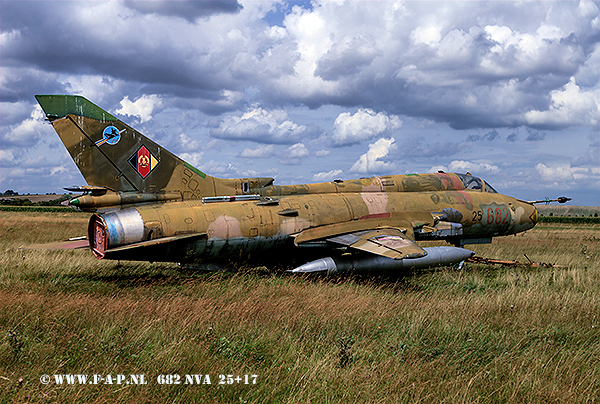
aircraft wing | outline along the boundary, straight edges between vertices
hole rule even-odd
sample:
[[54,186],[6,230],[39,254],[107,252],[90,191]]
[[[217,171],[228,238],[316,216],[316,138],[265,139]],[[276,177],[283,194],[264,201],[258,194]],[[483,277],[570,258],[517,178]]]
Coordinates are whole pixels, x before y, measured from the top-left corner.
[[363,251],[382,256],[395,259],[414,258],[424,257],[428,253],[413,241],[400,230],[393,228],[368,230],[338,236],[326,239],[327,241],[340,244]]
[[414,228],[422,227],[433,223],[433,219],[430,214],[425,215],[421,214],[412,217],[396,217],[372,218],[321,226],[304,230],[295,236],[295,244],[299,246],[312,243],[325,241],[342,245],[373,254],[398,260],[406,258],[416,258],[426,256],[427,252],[415,243],[413,238]]

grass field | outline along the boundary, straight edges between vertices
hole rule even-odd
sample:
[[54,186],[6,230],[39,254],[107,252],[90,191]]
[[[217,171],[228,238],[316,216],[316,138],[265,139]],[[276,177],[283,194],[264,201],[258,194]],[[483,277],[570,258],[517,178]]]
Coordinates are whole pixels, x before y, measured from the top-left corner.
[[[297,277],[264,268],[250,268],[234,273],[198,273],[182,271],[176,265],[98,261],[87,251],[40,251],[18,250],[19,246],[85,235],[88,215],[68,212],[38,213],[0,211],[0,402],[180,403],[600,403],[600,224],[542,223],[521,235],[495,239],[492,245],[472,246],[480,257],[525,261],[523,253],[534,261],[562,265],[556,268],[511,268],[469,264],[465,270],[441,269],[407,273],[396,278],[346,278]],[[57,384],[55,375],[89,375],[85,384]],[[117,376],[138,382],[141,374],[147,384],[126,383]],[[44,374],[51,376],[49,385],[40,381]],[[195,384],[205,381],[208,373],[211,384]]]

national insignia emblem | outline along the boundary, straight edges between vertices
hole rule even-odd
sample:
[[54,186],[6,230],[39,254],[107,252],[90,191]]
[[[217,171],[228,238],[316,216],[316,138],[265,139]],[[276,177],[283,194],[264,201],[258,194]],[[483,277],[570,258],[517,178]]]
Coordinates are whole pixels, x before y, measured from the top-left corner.
[[143,144],[138,150],[138,151],[131,156],[128,161],[134,169],[142,178],[146,178],[153,169],[158,165],[159,161]]

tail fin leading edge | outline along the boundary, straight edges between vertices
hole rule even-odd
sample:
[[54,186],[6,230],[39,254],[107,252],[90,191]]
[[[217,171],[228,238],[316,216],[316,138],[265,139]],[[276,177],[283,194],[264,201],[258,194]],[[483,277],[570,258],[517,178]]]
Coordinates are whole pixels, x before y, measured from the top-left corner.
[[214,193],[214,185],[211,177],[192,167],[179,158],[83,97],[70,95],[36,95],[37,100],[82,174],[89,185],[105,187],[113,191],[154,193],[161,192],[181,192],[186,199]]

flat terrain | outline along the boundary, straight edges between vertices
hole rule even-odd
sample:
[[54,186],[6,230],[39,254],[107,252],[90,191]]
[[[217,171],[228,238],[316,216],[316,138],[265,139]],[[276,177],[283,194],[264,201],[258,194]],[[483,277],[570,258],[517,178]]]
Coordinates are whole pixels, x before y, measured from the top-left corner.
[[[449,268],[405,273],[393,278],[335,277],[295,277],[268,268],[248,268],[235,273],[199,273],[183,271],[175,265],[98,261],[87,251],[17,250],[21,246],[85,235],[88,215],[68,212],[50,213],[0,212],[0,402],[173,403],[576,403],[600,403],[600,224],[542,223],[524,234],[496,239],[491,245],[472,246],[479,256],[525,262],[524,254],[534,261],[561,265],[553,268],[531,267],[516,268],[470,264],[460,271]],[[87,380],[76,379],[58,384],[56,375],[87,375]]]
[[540,216],[547,216],[570,217],[596,217],[600,216],[600,206],[581,206],[565,204],[566,205],[545,205],[536,205],[539,212]]
[[55,200],[61,197],[63,195],[51,194],[33,194],[31,195],[27,195],[5,196],[0,196],[0,199],[13,199],[11,200],[29,199],[33,203],[42,202],[46,202]]

